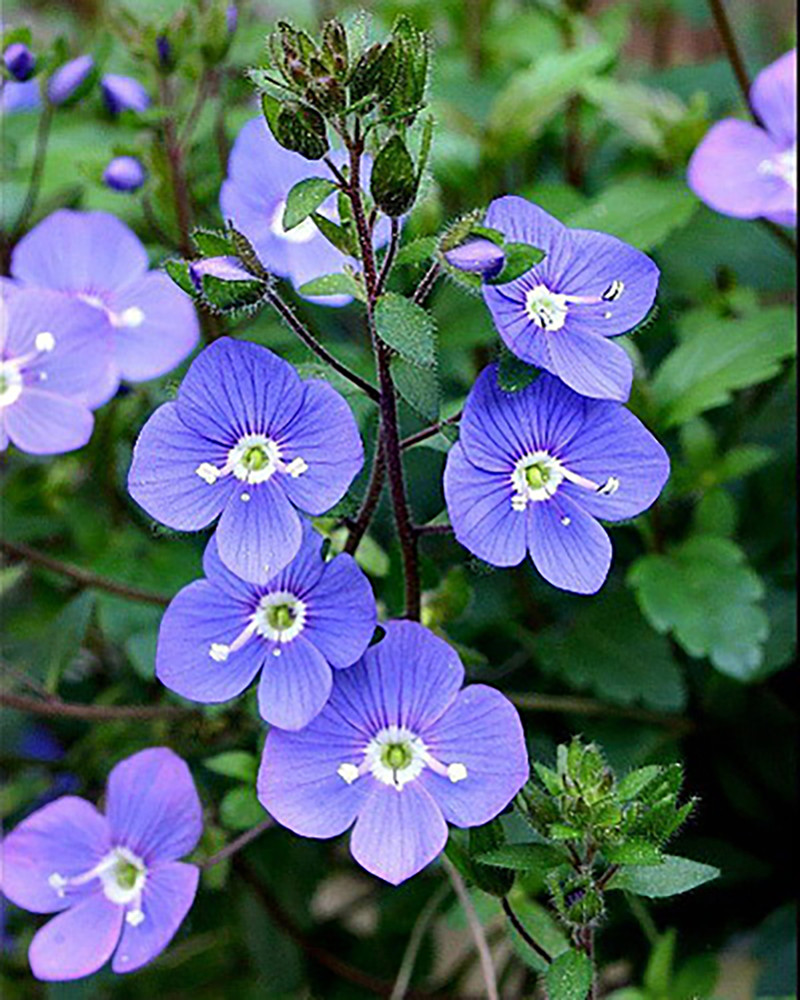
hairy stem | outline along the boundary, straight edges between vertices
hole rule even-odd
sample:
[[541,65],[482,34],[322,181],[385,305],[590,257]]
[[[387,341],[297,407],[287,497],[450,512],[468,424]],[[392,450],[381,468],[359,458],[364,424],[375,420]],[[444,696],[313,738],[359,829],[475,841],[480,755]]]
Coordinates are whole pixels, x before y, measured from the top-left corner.
[[450,859],[443,853],[441,861],[460,903],[472,935],[479,957],[486,993],[487,1000],[499,1000],[499,996],[493,960],[486,938],[483,927],[478,917],[462,877]]
[[246,831],[203,862],[200,867],[205,870],[210,868],[222,862],[231,857],[255,840],[265,831],[274,827],[275,822],[271,817],[267,817],[251,829]]
[[376,292],[376,299],[383,291],[392,268],[399,245],[400,237],[399,219],[391,218],[391,230],[390,241],[386,251],[378,278]]
[[375,447],[369,484],[358,513],[355,520],[350,527],[344,551],[351,555],[355,553],[361,540],[368,529],[382,494],[386,469],[381,435],[379,431]]
[[503,897],[501,902],[503,910],[511,924],[520,936],[525,942],[545,963],[549,964],[553,961],[552,957],[530,934],[515,913],[507,897]]
[[401,442],[401,448],[406,449],[427,439],[435,435],[441,431],[443,427],[459,422],[462,416],[462,411],[458,411],[457,413],[451,416],[417,432],[405,438]]
[[[173,194],[178,231],[180,252],[185,256],[192,256],[193,250],[191,241],[192,211],[189,193],[184,172],[184,158],[175,118],[170,112],[163,122],[163,140]],[[173,108],[172,94],[168,79],[162,77],[160,82],[161,102],[168,110]]]
[[434,262],[423,277],[413,295],[413,301],[419,305],[423,304],[432,290],[442,271],[441,267],[438,262]]
[[192,711],[178,706],[162,705],[103,705],[74,703],[53,699],[47,701],[6,692],[0,692],[0,706],[44,717],[57,718],[69,718],[92,722],[105,722],[129,720],[141,721],[192,715]]

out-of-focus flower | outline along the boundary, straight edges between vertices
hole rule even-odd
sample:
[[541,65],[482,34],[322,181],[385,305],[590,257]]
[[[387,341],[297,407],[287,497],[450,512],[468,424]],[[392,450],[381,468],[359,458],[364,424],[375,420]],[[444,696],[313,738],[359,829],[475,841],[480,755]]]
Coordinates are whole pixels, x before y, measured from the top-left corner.
[[6,81],[0,92],[0,113],[5,114],[12,114],[21,112],[37,110],[41,105],[40,85],[38,79],[31,79],[24,82]]
[[[260,118],[247,122],[238,135],[229,158],[228,175],[221,188],[220,205],[223,218],[231,221],[250,240],[267,270],[281,277],[288,278],[296,288],[322,275],[340,271],[350,259],[330,244],[310,218],[289,230],[284,229],[283,220],[287,197],[294,184],[314,174],[314,169],[305,158],[280,146],[270,132],[264,120]],[[335,192],[318,209],[319,214],[334,221],[339,219]],[[389,234],[389,221],[382,218],[376,227],[374,239],[376,247],[385,245]],[[325,305],[340,306],[352,300],[350,295],[331,295],[311,298]],[[368,188],[371,162],[364,160],[362,184]],[[333,152],[330,159],[340,168],[345,162],[345,154]]]
[[750,101],[763,122],[763,128],[751,123],[732,119],[721,120],[711,128],[693,154],[688,167],[688,184],[696,195],[714,210],[729,216],[747,219],[763,217],[782,225],[795,226],[797,205],[797,81],[796,49],[784,55],[758,75],[751,89]]
[[47,90],[48,98],[52,104],[59,105],[64,103],[71,99],[82,86],[94,69],[94,60],[89,54],[78,57],[64,64],[55,71],[48,81]]
[[229,34],[233,34],[236,30],[238,23],[238,9],[235,3],[228,4],[226,11],[226,27]]
[[529,552],[537,571],[554,587],[587,595],[600,589],[609,571],[612,552],[610,539],[598,520],[617,521],[633,517],[649,507],[659,495],[669,475],[669,459],[663,448],[635,416],[618,403],[583,398],[546,373],[519,392],[507,393],[498,387],[496,365],[485,368],[468,396],[460,426],[460,440],[450,449],[443,479],[448,512],[457,538],[471,553],[496,566],[517,566]]
[[487,279],[498,275],[504,266],[505,256],[502,248],[490,240],[483,238],[474,238],[444,253],[444,257],[450,265],[460,270],[481,275]]
[[144,183],[147,175],[144,166],[137,158],[130,156],[120,156],[111,160],[105,169],[103,175],[103,180],[106,186],[121,192],[130,192],[138,190]]
[[505,196],[490,203],[484,224],[503,233],[507,241],[531,244],[547,253],[545,258],[520,277],[503,285],[483,285],[483,296],[503,341],[516,356],[553,374],[582,396],[627,401],[633,376],[632,363],[624,350],[609,339],[629,331],[645,318],[654,301],[660,272],[650,258],[622,241],[604,233],[568,228],[533,203],[519,197]]
[[73,980],[93,974],[113,956],[112,968],[115,973],[132,972],[149,962],[169,944],[195,898],[199,875],[198,867],[178,861],[195,847],[202,831],[202,808],[187,765],[168,748],[150,748],[128,758],[112,769],[107,783],[105,816],[86,800],[71,796],[56,800],[24,820],[3,841],[2,893],[17,905],[34,913],[58,914],[38,931],[30,945],[29,960],[34,977],[47,981]]
[[344,398],[327,382],[316,379],[302,381],[293,367],[262,346],[221,337],[202,352],[190,367],[175,400],[159,407],[145,425],[135,446],[128,484],[131,495],[154,519],[179,530],[200,530],[220,518],[216,539],[221,561],[239,577],[257,583],[267,583],[295,557],[302,541],[301,511],[314,516],[325,513],[342,498],[363,464],[363,448],[356,422]]
[[97,334],[95,312],[91,307],[55,292],[14,290],[9,296],[4,286],[0,306],[0,450],[4,450],[11,440],[20,450],[33,454],[56,454],[80,448],[89,441],[94,423],[91,411],[113,396],[117,383],[112,360],[111,337]]
[[29,79],[34,71],[36,64],[36,58],[27,46],[21,42],[15,42],[8,46],[3,55],[4,62],[8,71],[16,81],[23,82]]
[[133,231],[113,215],[103,212],[81,212],[63,209],[48,216],[19,242],[12,255],[11,275],[21,286],[35,286],[60,290],[94,307],[98,339],[111,335],[118,378],[134,382],[154,378],[169,372],[194,348],[199,336],[198,321],[192,301],[162,271],[150,271],[147,252]]
[[204,553],[205,580],[195,581],[178,593],[167,609],[161,623],[156,660],[156,675],[165,685],[183,697],[205,703],[226,701],[240,694],[260,672],[258,699],[261,716],[271,725],[294,731],[309,723],[327,702],[332,683],[332,668],[348,668],[363,653],[373,635],[376,618],[375,601],[368,581],[351,556],[342,553],[326,564],[321,557],[322,537],[305,521],[301,547],[289,566],[263,586],[247,583],[228,570],[220,560],[213,536]]
[[150,106],[150,98],[142,84],[136,79],[122,75],[108,74],[102,77],[100,82],[103,99],[106,106],[110,113],[115,115],[127,110],[142,112]]
[[335,673],[330,702],[308,726],[295,734],[271,728],[266,741],[257,785],[260,802],[277,821],[302,836],[321,838],[337,836],[354,824],[350,845],[354,859],[370,872],[395,885],[408,879],[441,853],[447,840],[447,822],[460,827],[480,826],[493,818],[510,802],[528,778],[529,766],[522,727],[516,710],[500,692],[480,684],[460,690],[465,671],[451,646],[415,622],[388,622],[384,639],[368,649],[356,666]]

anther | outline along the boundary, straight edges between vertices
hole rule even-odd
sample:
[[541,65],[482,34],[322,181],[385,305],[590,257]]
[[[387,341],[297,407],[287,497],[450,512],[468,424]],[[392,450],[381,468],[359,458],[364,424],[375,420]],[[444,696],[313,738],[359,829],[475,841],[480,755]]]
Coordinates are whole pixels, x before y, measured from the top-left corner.
[[145,917],[143,911],[138,908],[127,911],[125,918],[127,923],[134,927],[138,926],[144,921]]
[[601,294],[601,299],[605,301],[615,301],[619,299],[624,290],[625,286],[623,281],[615,279],[607,289]]
[[214,485],[222,473],[211,463],[204,462],[199,465],[195,471],[195,473],[209,485]]
[[285,466],[285,472],[294,478],[297,478],[308,470],[308,465],[301,457],[297,457]]
[[48,331],[44,331],[37,334],[35,338],[35,346],[37,351],[44,352],[51,352],[55,347],[56,341],[52,333]]
[[209,656],[217,662],[225,662],[228,658],[231,650],[230,646],[220,643],[212,643],[209,650]]
[[337,769],[337,774],[349,785],[354,783],[360,775],[359,767],[351,763],[342,763]]

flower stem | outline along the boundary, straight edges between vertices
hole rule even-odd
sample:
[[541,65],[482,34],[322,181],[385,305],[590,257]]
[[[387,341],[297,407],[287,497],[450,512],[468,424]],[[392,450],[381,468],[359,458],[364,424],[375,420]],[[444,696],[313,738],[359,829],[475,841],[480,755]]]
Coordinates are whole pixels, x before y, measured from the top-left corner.
[[391,218],[391,232],[390,241],[383,260],[377,283],[376,298],[383,292],[399,246],[400,234],[399,220],[395,218]]
[[449,887],[445,884],[441,884],[435,892],[431,895],[419,914],[412,929],[389,1000],[403,1000],[407,995],[408,988],[419,951],[424,940],[425,935],[436,912],[449,892]]
[[442,269],[438,262],[434,262],[423,277],[413,295],[413,301],[420,306],[427,298],[439,277]]
[[374,454],[369,484],[356,518],[350,528],[344,550],[348,554],[354,554],[360,542],[367,530],[378,505],[383,488],[386,469],[381,436],[379,431]]
[[401,442],[401,448],[406,449],[431,437],[440,432],[443,427],[456,423],[461,420],[462,412],[460,409],[457,413],[415,433],[405,438]]
[[763,122],[752,104],[750,96],[751,82],[740,50],[722,0],[709,0],[709,4],[713,18],[727,57],[732,69],[745,102],[753,119],[760,127],[764,127]]
[[44,106],[39,118],[33,164],[25,199],[16,222],[12,229],[10,240],[12,245],[18,240],[36,206],[41,186],[51,128],[54,112],[54,106],[45,98]]
[[251,829],[246,831],[229,843],[223,848],[204,861],[200,867],[206,870],[226,860],[248,845],[268,829],[274,827],[275,821],[269,816]]
[[545,963],[550,964],[553,960],[552,956],[531,936],[514,911],[507,897],[504,896],[501,901],[503,910],[509,921],[520,936],[525,942]]
[[460,903],[472,935],[478,954],[488,1000],[499,1000],[499,996],[493,960],[486,938],[483,927],[477,915],[463,879],[453,863],[444,853],[441,861]]
[[170,705],[107,705],[83,704],[52,699],[47,701],[7,692],[0,692],[0,706],[40,716],[54,718],[71,718],[91,722],[105,722],[129,720],[140,721],[192,715],[192,710]]

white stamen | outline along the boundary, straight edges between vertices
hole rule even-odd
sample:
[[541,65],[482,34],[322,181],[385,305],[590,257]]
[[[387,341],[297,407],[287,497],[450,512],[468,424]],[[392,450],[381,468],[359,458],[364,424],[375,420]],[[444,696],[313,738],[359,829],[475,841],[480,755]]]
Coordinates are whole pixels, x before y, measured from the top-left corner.
[[[511,482],[514,490],[510,499],[512,509],[521,512],[526,511],[528,503],[546,500],[554,495],[564,480],[598,495],[607,496],[613,495],[620,488],[620,479],[612,474],[604,483],[598,483],[571,470],[559,460],[544,451],[531,452],[518,460],[511,475]],[[570,522],[570,518],[564,518],[561,523],[567,526]],[[531,483],[531,478],[542,480],[539,484]],[[537,476],[532,475],[534,468]]]
[[144,921],[145,917],[143,911],[138,908],[127,911],[125,919],[127,923],[134,927],[138,926]]
[[205,462],[200,464],[194,472],[209,485],[214,485],[220,476],[221,475],[220,471],[210,463]]
[[570,525],[571,523],[571,519],[570,517],[565,515],[561,519],[561,524],[566,527]]
[[240,496],[240,500],[244,502],[249,502],[251,499],[251,494],[247,493],[248,492],[243,492]]
[[280,657],[282,653],[281,649],[277,648],[274,648],[272,652],[273,657]]
[[760,162],[757,169],[758,173],[763,176],[774,176],[785,182],[792,190],[797,191],[797,148],[796,144],[771,157]]
[[[433,756],[421,737],[404,726],[389,725],[378,732],[363,749],[363,759],[360,765],[347,762],[339,764],[336,773],[349,785],[368,773],[380,782],[401,791],[405,785],[419,776],[426,767],[455,784],[468,778],[467,768],[461,761],[445,764]],[[391,755],[397,748],[401,750],[400,757],[405,759],[403,763],[395,767],[390,763]]]
[[231,650],[230,646],[220,643],[211,643],[209,650],[209,656],[217,662],[225,662],[229,657]]
[[37,351],[42,352],[51,352],[55,347],[56,341],[52,333],[48,331],[42,331],[35,336],[35,346]]
[[286,466],[284,471],[292,477],[297,478],[308,470],[308,466],[304,460],[300,457],[294,459]]
[[607,311],[603,313],[603,318],[607,320],[612,318],[612,314],[613,315],[610,311]]
[[[297,478],[308,470],[308,465],[302,457],[297,456],[287,463],[281,458],[281,447],[273,440],[261,433],[244,435],[229,451],[224,465],[220,468],[209,462],[202,462],[194,472],[210,485],[214,485],[219,479],[231,474],[241,481],[252,484],[267,482],[277,471]],[[251,498],[251,493],[243,493],[240,498],[246,502]]]
[[341,763],[337,770],[337,774],[348,784],[352,784],[359,776],[359,768],[351,763]]
[[462,763],[457,762],[448,765],[447,771],[447,775],[451,782],[454,783],[464,780],[468,777],[468,772],[466,766]]
[[549,331],[556,331],[563,328],[568,312],[567,300],[566,296],[552,291],[543,284],[537,284],[526,293],[525,310],[529,318],[542,329]]
[[143,861],[126,847],[117,846],[101,859],[99,863],[89,870],[75,876],[65,877],[55,871],[48,878],[48,883],[55,891],[58,897],[64,899],[69,887],[78,887],[86,885],[96,879],[100,879],[104,894],[108,900],[115,904],[127,906],[133,904],[131,912],[132,920],[126,913],[126,919],[135,926],[145,918],[141,910],[141,894],[147,878],[147,870]]
[[599,495],[610,496],[617,492],[620,486],[620,478],[611,475],[606,482],[596,490]]
[[66,894],[65,889],[69,880],[57,873],[52,873],[48,879],[48,883],[56,892],[59,898],[64,898]]
[[132,306],[125,309],[122,313],[118,315],[117,325],[132,328],[140,326],[144,321],[145,315],[141,308],[137,306]]
[[[299,635],[305,627],[307,615],[307,605],[293,594],[287,591],[275,591],[262,596],[257,607],[250,617],[247,624],[240,634],[229,644],[218,642],[210,643],[209,650],[209,657],[219,663],[227,661],[230,655],[238,651],[255,635],[282,644],[289,643]],[[273,614],[276,607],[283,607],[289,610],[290,623],[284,625],[274,624]],[[272,655],[278,658],[281,654],[281,649],[272,649]]]
[[601,294],[601,299],[605,301],[615,301],[620,298],[624,290],[625,286],[624,282],[616,278],[605,291]]

